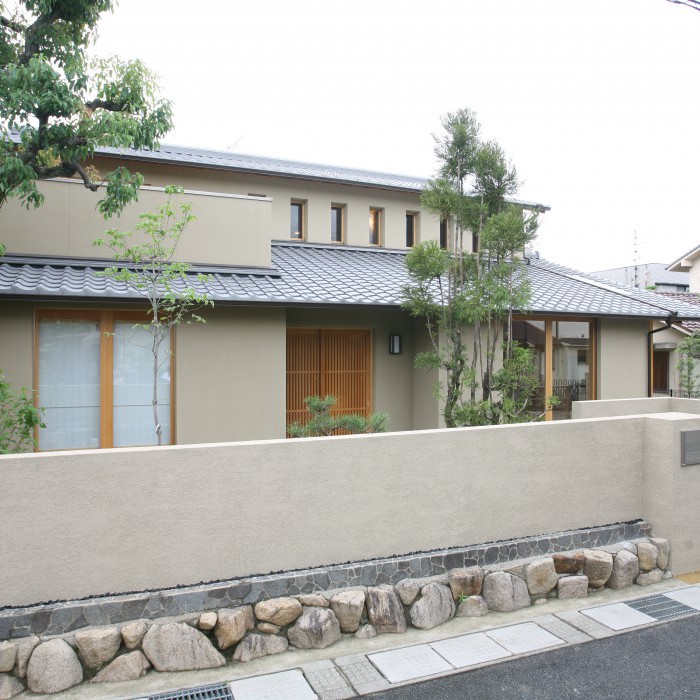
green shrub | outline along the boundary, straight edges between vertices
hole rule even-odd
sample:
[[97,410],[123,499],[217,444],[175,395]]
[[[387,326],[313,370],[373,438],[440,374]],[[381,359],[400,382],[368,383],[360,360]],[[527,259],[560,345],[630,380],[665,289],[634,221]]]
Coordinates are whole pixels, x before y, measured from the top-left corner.
[[330,411],[336,402],[336,398],[332,396],[326,396],[323,400],[318,396],[310,396],[303,401],[312,417],[304,426],[297,422],[288,425],[287,430],[290,437],[307,437],[328,436],[348,433],[353,434],[386,432],[387,413],[375,413],[368,418],[355,414],[331,415]]
[[35,445],[34,432],[35,427],[46,427],[42,420],[43,409],[36,408],[31,397],[24,387],[16,394],[0,370],[0,454],[8,454],[31,451]]

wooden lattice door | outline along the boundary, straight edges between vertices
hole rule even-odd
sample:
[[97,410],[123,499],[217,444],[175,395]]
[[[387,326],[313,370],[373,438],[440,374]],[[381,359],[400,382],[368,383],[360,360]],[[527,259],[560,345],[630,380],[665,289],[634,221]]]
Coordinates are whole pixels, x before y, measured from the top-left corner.
[[368,417],[371,412],[371,332],[365,329],[287,329],[287,423],[297,422],[304,424],[309,417],[303,400],[308,396],[315,395],[323,397],[331,395],[338,399],[332,413],[353,413]]

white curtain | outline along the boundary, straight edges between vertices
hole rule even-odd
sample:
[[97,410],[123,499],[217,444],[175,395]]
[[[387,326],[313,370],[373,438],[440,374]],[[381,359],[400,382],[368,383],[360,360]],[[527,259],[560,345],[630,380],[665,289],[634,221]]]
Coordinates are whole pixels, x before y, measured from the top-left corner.
[[[149,331],[141,327],[134,327],[132,322],[116,321],[114,325],[114,353],[113,364],[114,398],[113,413],[114,446],[157,445],[157,440],[152,402],[153,394],[153,337]],[[166,331],[158,350],[158,418],[162,428],[162,442],[167,445],[170,441],[170,340]]]
[[44,420],[47,428],[39,430],[39,448],[45,450],[79,448],[98,448],[100,443],[100,325],[98,321],[62,320],[42,320],[39,324],[39,405],[45,408]]

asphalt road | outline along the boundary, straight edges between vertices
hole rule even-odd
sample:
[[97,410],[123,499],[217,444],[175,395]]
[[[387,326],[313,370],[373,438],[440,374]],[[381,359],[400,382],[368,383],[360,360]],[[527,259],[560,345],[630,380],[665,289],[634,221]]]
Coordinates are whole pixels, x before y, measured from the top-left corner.
[[643,700],[696,699],[700,698],[700,615],[690,617],[599,640],[592,641],[499,664],[367,696],[373,700],[525,700],[530,698],[538,700]]

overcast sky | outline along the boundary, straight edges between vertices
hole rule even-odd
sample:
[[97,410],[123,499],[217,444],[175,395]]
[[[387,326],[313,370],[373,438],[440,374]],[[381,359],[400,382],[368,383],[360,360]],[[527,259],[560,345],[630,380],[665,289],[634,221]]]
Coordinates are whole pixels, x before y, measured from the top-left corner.
[[670,262],[700,243],[700,12],[662,0],[414,0],[257,0],[249,3],[226,0],[120,0],[115,13],[102,19],[95,53],[142,59],[160,75],[163,91],[175,104],[175,128],[164,142],[430,177],[436,168],[431,134],[439,131],[441,114],[464,106],[476,110],[485,137],[498,140],[513,161],[523,182],[519,197],[549,204],[553,209],[543,218],[536,247],[545,258],[587,271],[632,264],[636,230],[640,262]]

